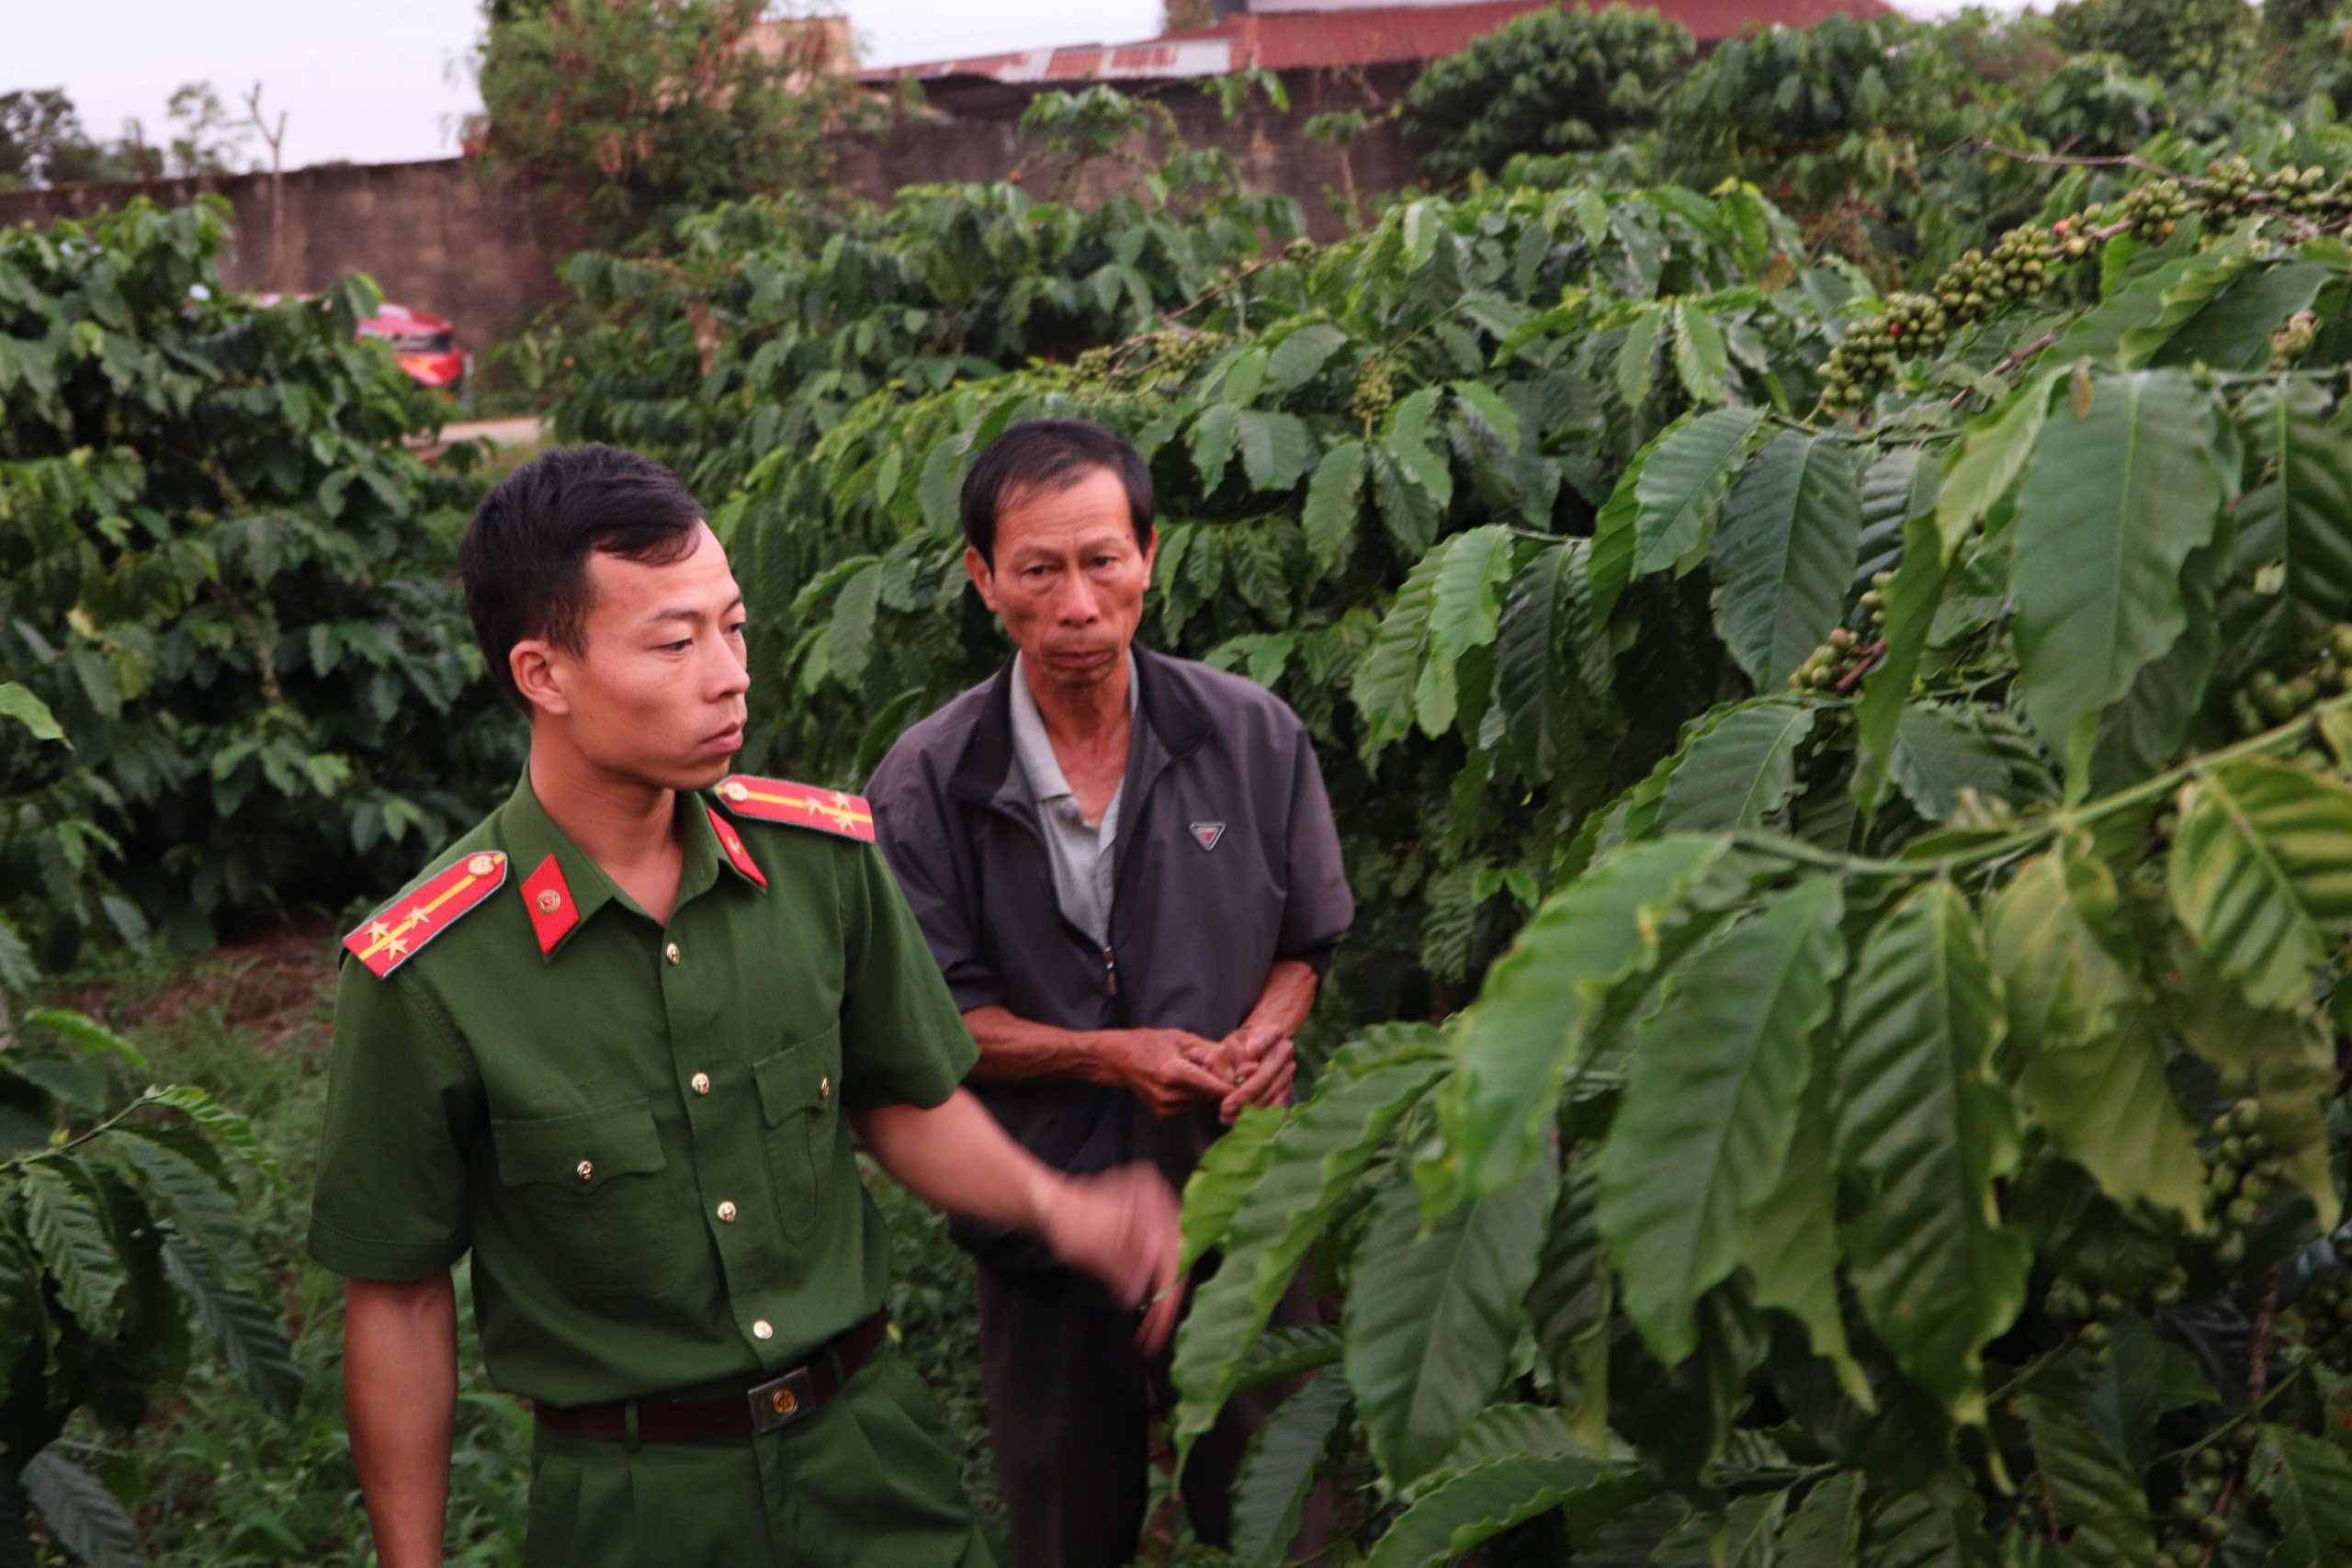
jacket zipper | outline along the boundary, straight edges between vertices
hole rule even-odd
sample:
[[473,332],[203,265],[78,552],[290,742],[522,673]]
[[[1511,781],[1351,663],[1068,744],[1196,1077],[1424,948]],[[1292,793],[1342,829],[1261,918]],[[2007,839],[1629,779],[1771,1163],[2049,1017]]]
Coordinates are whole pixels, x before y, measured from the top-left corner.
[[[1107,942],[1100,948],[1103,964],[1103,987],[1105,997],[1115,998],[1119,995],[1117,963],[1114,947]],[[1041,853],[1050,855],[1042,830],[1035,822],[1017,812],[1002,809],[990,804],[989,808],[1018,823],[1033,839]],[[1091,938],[1057,909],[1057,916],[1067,930],[1091,942]]]

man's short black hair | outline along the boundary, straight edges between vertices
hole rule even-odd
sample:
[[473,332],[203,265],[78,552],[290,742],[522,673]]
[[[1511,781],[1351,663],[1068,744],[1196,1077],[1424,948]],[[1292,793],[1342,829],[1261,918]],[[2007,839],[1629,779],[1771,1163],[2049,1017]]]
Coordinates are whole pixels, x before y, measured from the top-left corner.
[[1066,489],[1097,469],[1115,473],[1125,489],[1138,550],[1147,547],[1157,508],[1148,466],[1133,444],[1111,430],[1086,421],[1056,418],[1026,421],[1010,426],[985,448],[967,471],[961,490],[960,517],[967,542],[991,568],[998,519],[1006,503],[1026,496]]
[[458,547],[458,559],[468,610],[492,679],[512,703],[528,711],[509,667],[509,653],[519,641],[539,637],[572,653],[582,651],[582,635],[591,598],[586,558],[594,550],[646,564],[667,565],[692,554],[705,511],[670,468],[637,454],[598,443],[550,450],[516,469],[481,500]]

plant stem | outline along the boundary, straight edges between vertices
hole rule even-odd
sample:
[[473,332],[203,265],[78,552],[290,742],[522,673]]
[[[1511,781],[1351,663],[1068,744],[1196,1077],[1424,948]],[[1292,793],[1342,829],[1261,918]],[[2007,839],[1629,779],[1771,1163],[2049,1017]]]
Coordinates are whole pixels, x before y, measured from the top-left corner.
[[[1987,377],[1997,377],[2015,369],[2059,341],[2063,334],[2055,328],[2032,342],[2011,352],[1985,373]],[[1954,396],[1948,406],[1956,409],[1962,407],[1975,391],[1976,388],[1965,387]]]
[[116,1113],[80,1134],[55,1146],[12,1156],[3,1163],[6,1165],[22,1165],[64,1154],[92,1141],[122,1122],[138,1111],[162,1102],[151,1095],[141,1094]]
[[2033,152],[2007,147],[1984,138],[1972,138],[1967,144],[1974,151],[1994,154],[2033,165],[2053,167],[2131,167],[2162,177],[2178,180],[2187,185],[2202,186],[2203,182],[2132,154],[2091,156]]
[[2275,1330],[2281,1266],[2274,1262],[2266,1272],[2262,1300],[2254,1321],[2250,1338],[2246,1396],[2249,1408],[2259,1406],[2267,1379],[2267,1363]]
[[2088,826],[2163,797],[2183,783],[2236,761],[2259,758],[2298,744],[2329,713],[2352,711],[2352,694],[2316,705],[2280,726],[2227,748],[2204,754],[2139,784],[2075,807],[2061,809],[2018,830],[1964,851],[1913,860],[1854,855],[1827,850],[1774,834],[1744,829],[1729,834],[1730,842],[1744,851],[1854,876],[1892,876],[1916,880],[1943,876],[2036,845],[2060,834]]

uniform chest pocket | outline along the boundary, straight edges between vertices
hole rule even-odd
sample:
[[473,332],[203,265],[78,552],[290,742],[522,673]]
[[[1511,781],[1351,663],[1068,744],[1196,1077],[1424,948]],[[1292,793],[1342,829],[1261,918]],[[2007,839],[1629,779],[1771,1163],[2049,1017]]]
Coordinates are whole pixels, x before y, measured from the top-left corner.
[[788,1045],[752,1066],[766,1127],[765,1145],[786,1235],[796,1240],[808,1235],[822,1210],[841,1152],[840,1103],[841,1043],[838,1026]]
[[550,1277],[584,1294],[632,1293],[665,1273],[662,1254],[681,1233],[693,1234],[691,1212],[664,1173],[666,1161],[650,1104],[640,1100],[550,1118],[492,1122],[497,1172],[522,1221],[517,1236]]

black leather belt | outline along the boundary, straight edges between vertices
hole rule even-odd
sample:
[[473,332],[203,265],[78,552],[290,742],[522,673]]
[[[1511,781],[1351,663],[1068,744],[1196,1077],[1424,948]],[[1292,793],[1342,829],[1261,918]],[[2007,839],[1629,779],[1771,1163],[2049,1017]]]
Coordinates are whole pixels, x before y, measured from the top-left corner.
[[878,1312],[824,1345],[808,1362],[730,1397],[674,1400],[649,1399],[564,1407],[538,1405],[536,1418],[567,1436],[603,1441],[629,1441],[629,1409],[635,1404],[637,1442],[668,1442],[750,1436],[772,1431],[797,1421],[834,1396],[879,1348],[888,1334],[888,1310]]

